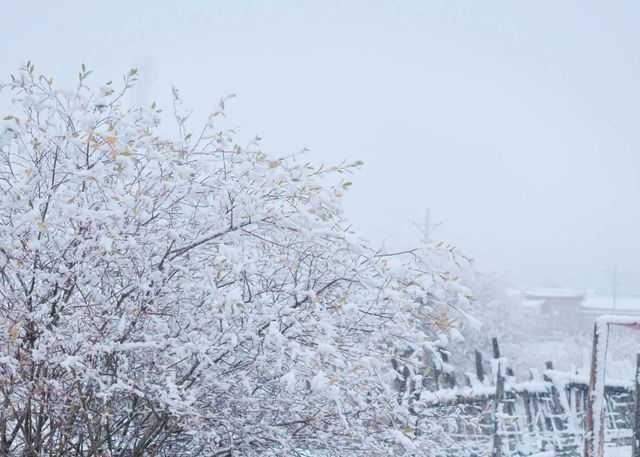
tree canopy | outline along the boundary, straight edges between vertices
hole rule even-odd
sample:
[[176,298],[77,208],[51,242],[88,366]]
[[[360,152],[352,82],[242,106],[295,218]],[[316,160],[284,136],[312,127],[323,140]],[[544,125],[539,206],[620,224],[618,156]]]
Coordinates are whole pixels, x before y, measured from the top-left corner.
[[305,163],[303,154],[279,158],[262,153],[257,140],[241,146],[235,131],[217,125],[224,116],[224,99],[204,127],[193,133],[174,90],[178,138],[168,138],[158,129],[163,115],[156,107],[130,107],[124,96],[135,80],[136,70],[130,71],[119,85],[110,82],[95,90],[88,85],[89,72],[83,67],[74,90],[60,89],[28,63],[1,88],[14,104],[0,123],[0,388],[3,406],[0,416],[0,452],[30,455],[243,455],[432,455],[440,439],[437,418],[418,413],[421,395],[400,390],[392,359],[412,368],[410,382],[420,386],[420,368],[455,324],[451,314],[467,305],[470,295],[458,277],[469,261],[447,245],[395,254],[372,248],[349,229],[339,203],[351,184],[345,178],[360,162],[327,167]]

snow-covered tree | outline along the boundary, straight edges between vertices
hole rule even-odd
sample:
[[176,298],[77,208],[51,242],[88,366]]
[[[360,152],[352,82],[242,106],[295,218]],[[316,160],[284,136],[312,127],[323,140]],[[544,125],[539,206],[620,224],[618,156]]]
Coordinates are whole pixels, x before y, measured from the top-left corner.
[[62,90],[28,63],[2,88],[14,104],[0,124],[0,393],[0,455],[190,456],[203,455],[428,455],[437,450],[439,421],[416,413],[420,392],[410,396],[393,388],[397,375],[391,359],[416,368],[453,324],[444,311],[449,306],[463,306],[469,293],[456,278],[460,256],[444,248],[393,254],[374,250],[350,232],[340,210],[340,199],[351,183],[340,178],[360,163],[314,168],[296,155],[279,159],[265,155],[256,142],[241,147],[233,130],[220,128],[217,123],[225,115],[222,101],[205,127],[192,135],[174,90],[179,139],[171,140],[159,135],[160,112],[155,108],[126,107],[123,95],[135,80],[135,69],[125,76],[121,88],[109,82],[97,91],[90,90],[84,65],[75,90]]

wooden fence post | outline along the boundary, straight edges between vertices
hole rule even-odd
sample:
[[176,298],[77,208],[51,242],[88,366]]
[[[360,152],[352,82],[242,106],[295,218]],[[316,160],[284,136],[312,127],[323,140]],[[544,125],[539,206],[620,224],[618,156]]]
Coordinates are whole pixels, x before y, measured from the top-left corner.
[[637,355],[637,360],[635,376],[634,409],[633,435],[632,446],[632,457],[640,457],[640,352]]
[[[456,382],[455,373],[451,371],[447,371],[443,365],[444,380],[447,387],[451,388],[455,388]],[[441,349],[440,352],[443,364],[449,362],[449,356],[447,352],[443,349]]]
[[[596,322],[594,326],[593,343],[591,360],[587,408],[585,419],[584,457],[602,457],[604,454],[605,405],[604,392],[604,384],[600,386],[598,380],[601,377],[601,383],[604,383],[604,376],[600,376],[600,370],[604,370],[606,365],[606,358],[609,324]],[[597,437],[595,427],[596,422],[598,424]],[[599,362],[603,364],[600,368],[598,365]],[[603,397],[598,400],[598,396]],[[599,333],[604,330],[602,335]]]
[[495,359],[499,359],[500,357],[500,351],[497,337],[493,337],[492,340],[493,354],[493,358]]
[[482,360],[482,355],[477,349],[475,352],[475,361],[476,375],[479,382],[482,383],[484,380],[484,370]]
[[594,436],[594,407],[594,399],[592,394],[595,389],[595,384],[597,365],[598,332],[598,325],[596,322],[594,326],[592,350],[590,368],[589,387],[587,397],[587,412],[585,416],[585,423],[584,428],[585,432],[584,447],[584,457],[594,457],[594,452],[593,445],[595,441]]
[[496,381],[495,401],[494,410],[494,431],[493,440],[492,457],[502,457],[502,438],[500,434],[500,422],[499,417],[501,413],[500,410],[500,404],[504,396],[505,378],[502,373],[500,362],[498,362]]

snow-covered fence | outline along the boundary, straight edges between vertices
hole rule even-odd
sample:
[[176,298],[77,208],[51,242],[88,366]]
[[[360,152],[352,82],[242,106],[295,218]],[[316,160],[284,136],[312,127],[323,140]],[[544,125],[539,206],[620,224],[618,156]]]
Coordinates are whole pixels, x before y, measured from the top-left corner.
[[[476,373],[464,373],[465,385],[455,385],[455,376],[451,373],[445,378],[442,369],[432,369],[432,380],[421,384],[435,386],[434,390],[416,392],[416,406],[416,412],[427,417],[449,417],[446,427],[452,442],[446,455],[451,457],[476,455],[511,456],[522,456],[545,451],[554,451],[556,456],[581,456],[584,442],[584,419],[587,409],[589,378],[584,369],[572,373],[555,370],[549,361],[542,373],[532,368],[528,380],[517,380],[504,357],[500,358],[496,341],[490,372],[485,372],[481,355],[476,352]],[[612,445],[630,445],[633,437],[634,391],[635,368],[630,363],[612,362],[608,367],[609,376],[605,385],[606,430],[605,441]],[[405,370],[403,378],[407,379]]]

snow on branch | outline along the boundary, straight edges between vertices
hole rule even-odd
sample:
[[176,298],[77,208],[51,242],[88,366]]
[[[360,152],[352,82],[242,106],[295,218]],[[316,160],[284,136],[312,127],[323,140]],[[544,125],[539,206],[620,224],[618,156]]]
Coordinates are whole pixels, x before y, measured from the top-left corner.
[[352,183],[338,178],[361,162],[320,168],[302,162],[299,155],[276,159],[259,151],[255,141],[243,147],[234,131],[217,126],[222,103],[201,132],[193,136],[181,103],[174,103],[180,134],[175,141],[160,134],[161,110],[126,106],[123,96],[135,82],[137,71],[130,71],[119,85],[110,82],[92,91],[84,65],[76,89],[60,89],[28,63],[3,87],[14,106],[0,121],[0,326],[3,413],[0,417],[0,454],[66,455],[72,451],[93,455],[162,455],[297,455],[319,451],[337,455],[433,454],[437,449],[439,422],[419,418],[395,387],[396,373],[390,361],[399,356],[412,373],[420,373],[424,357],[455,325],[445,312],[470,301],[469,292],[459,281],[458,254],[445,248],[418,250],[390,256],[370,248],[351,231],[340,210],[341,199]]

